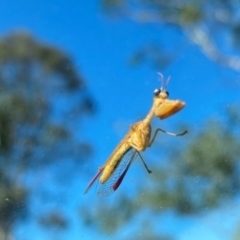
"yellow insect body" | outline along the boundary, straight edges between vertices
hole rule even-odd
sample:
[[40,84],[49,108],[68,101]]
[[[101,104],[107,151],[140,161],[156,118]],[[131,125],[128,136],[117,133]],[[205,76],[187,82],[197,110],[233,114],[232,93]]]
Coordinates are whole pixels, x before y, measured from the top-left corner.
[[127,141],[122,141],[113,152],[109,158],[104,166],[100,168],[103,168],[103,171],[101,176],[99,180],[101,183],[105,183],[113,173],[114,171],[117,167],[119,163],[122,158],[131,147]]
[[[168,100],[168,93],[162,85],[162,89],[156,89],[154,92],[153,104],[148,114],[143,120],[138,122],[131,126],[130,130],[123,139],[118,145],[110,156],[106,162],[103,167],[100,167],[98,173],[94,177],[90,183],[85,191],[86,194],[90,188],[100,175],[99,182],[101,185],[98,193],[103,196],[106,196],[110,194],[118,188],[122,181],[132,162],[136,156],[139,156],[148,172],[151,173],[146,164],[142,158],[140,152],[151,146],[154,141],[156,137],[158,132],[161,131],[167,134],[174,136],[181,136],[187,133],[187,130],[179,134],[170,133],[158,128],[155,132],[151,140],[150,141],[151,133],[151,126],[150,124],[154,116],[155,116],[161,119],[164,119],[171,116],[179,111],[185,106],[185,102],[178,100]],[[126,158],[127,153],[134,149],[134,150],[129,158]],[[160,75],[163,83],[163,77],[161,73]],[[124,169],[120,169],[120,164],[124,165],[121,167]],[[124,164],[121,163],[124,161]]]
[[104,168],[101,176],[99,180],[102,183],[106,182],[113,173],[114,171],[117,167],[120,161],[130,148],[134,148],[138,151],[144,151],[148,145],[151,133],[151,126],[147,123],[143,121],[141,121],[131,126],[131,130],[128,132],[126,136],[120,143],[113,152],[103,167],[100,168],[100,169]]

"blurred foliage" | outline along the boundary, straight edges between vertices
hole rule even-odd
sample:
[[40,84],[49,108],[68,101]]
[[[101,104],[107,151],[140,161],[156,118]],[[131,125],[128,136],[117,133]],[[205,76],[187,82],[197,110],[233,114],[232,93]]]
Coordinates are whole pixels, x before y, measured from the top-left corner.
[[[138,186],[136,194],[131,193],[118,197],[118,201],[104,203],[100,203],[93,209],[85,207],[81,210],[81,215],[85,220],[85,224],[89,226],[94,226],[107,234],[112,234],[127,223],[131,224],[132,219],[135,219],[141,212],[148,219],[148,223],[154,227],[157,227],[158,221],[153,220],[160,214],[170,210],[182,215],[193,215],[219,206],[225,200],[233,199],[239,195],[240,183],[240,165],[239,161],[240,151],[240,130],[239,106],[230,106],[227,110],[226,119],[210,119],[199,130],[184,137],[186,144],[177,150],[175,145],[171,147],[174,149],[169,156],[164,165],[160,165],[156,162],[154,167],[152,162],[151,167],[154,171],[144,183]],[[148,236],[147,228],[140,228],[139,231]]]
[[129,61],[129,65],[133,67],[138,66],[140,63],[145,62],[149,63],[153,68],[161,68],[161,69],[166,67],[170,64],[173,59],[173,53],[164,51],[164,47],[160,47],[160,46],[153,43],[151,44],[147,44],[140,49],[139,49],[130,57]]
[[1,175],[0,184],[1,182],[0,191],[0,223],[1,229],[3,229],[7,233],[10,229],[11,224],[15,221],[20,220],[22,220],[21,221],[25,219],[27,214],[27,209],[26,205],[27,201],[27,196],[28,192],[27,191],[24,187],[20,186],[15,182],[11,182],[11,180],[5,176],[3,178],[3,172]]
[[157,233],[151,223],[147,219],[140,224],[140,229],[142,229],[143,230],[138,232],[140,233],[136,233],[131,237],[127,239],[132,240],[166,240],[171,240],[174,239],[168,236],[160,235],[159,232],[159,228]]
[[62,229],[64,229],[68,226],[68,222],[65,217],[61,213],[57,211],[53,211],[53,212],[48,213],[40,217],[39,221],[41,225],[48,228],[51,227]]
[[240,240],[240,223],[238,223],[236,232],[234,234],[233,240]]
[[[204,54],[211,59],[222,65],[238,71],[240,71],[240,58],[238,52],[240,45],[240,37],[239,12],[240,2],[232,0],[215,0],[211,1],[203,0],[173,0],[169,1],[159,0],[101,0],[103,11],[109,16],[115,19],[119,17],[124,18],[128,18],[142,24],[145,23],[151,23],[166,26],[171,29],[180,31],[193,43],[199,46]],[[144,46],[137,51],[136,56],[139,56],[138,52],[142,52],[146,57],[141,56],[136,63],[140,64],[147,59],[152,58],[153,65],[159,69],[165,61],[166,51],[159,52],[158,57],[152,54],[152,49]],[[178,37],[172,44],[172,49],[169,60],[172,60],[181,55],[182,50],[185,49],[186,43],[183,43],[181,33]],[[153,43],[154,46],[160,43]],[[223,37],[227,34],[227,38]],[[222,44],[219,46],[219,41]],[[159,35],[161,38],[161,31]],[[161,61],[161,55],[163,58]]]
[[[87,143],[81,140],[80,133],[80,128],[75,129],[74,124],[81,125],[80,121],[82,117],[95,111],[94,103],[85,86],[83,80],[77,71],[71,59],[62,51],[54,47],[38,41],[32,36],[25,32],[16,32],[8,35],[0,39],[0,223],[1,229],[6,235],[10,234],[11,230],[15,223],[19,220],[23,221],[29,214],[28,207],[28,202],[32,193],[34,194],[35,188],[34,184],[27,185],[25,180],[29,174],[34,173],[34,180],[38,179],[37,172],[41,172],[41,167],[47,167],[67,159],[75,164],[81,164],[83,160],[91,153],[91,146]],[[63,227],[68,227],[63,217],[59,213],[50,215],[42,216],[44,224],[49,226],[56,225]],[[38,186],[38,190],[43,186]]]

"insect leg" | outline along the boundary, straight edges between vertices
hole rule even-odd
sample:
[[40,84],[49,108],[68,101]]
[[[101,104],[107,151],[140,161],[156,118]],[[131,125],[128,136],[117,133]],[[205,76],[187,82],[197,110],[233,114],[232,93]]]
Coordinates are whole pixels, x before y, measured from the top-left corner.
[[182,136],[186,134],[187,132],[187,130],[186,130],[183,132],[179,134],[168,132],[162,129],[159,128],[157,129],[156,130],[153,137],[151,141],[149,142],[148,147],[152,147],[151,146],[153,143],[159,131],[163,132],[164,133],[175,137],[180,136]]
[[137,151],[138,154],[141,160],[144,165],[144,167],[145,167],[149,174],[153,172],[148,168],[148,167],[141,155],[140,152]]

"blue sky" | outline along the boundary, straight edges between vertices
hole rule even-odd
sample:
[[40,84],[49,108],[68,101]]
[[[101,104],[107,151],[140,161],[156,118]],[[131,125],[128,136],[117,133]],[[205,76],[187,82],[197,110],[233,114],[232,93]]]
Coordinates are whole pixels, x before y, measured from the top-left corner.
[[[128,130],[129,125],[143,118],[149,110],[152,103],[153,90],[160,87],[157,71],[161,71],[166,77],[171,74],[172,78],[169,84],[168,89],[171,99],[181,99],[187,103],[186,108],[176,115],[165,121],[154,120],[154,125],[173,132],[177,129],[176,125],[180,122],[187,122],[196,128],[201,129],[206,118],[210,116],[218,116],[226,105],[230,103],[236,103],[240,101],[239,88],[229,88],[224,82],[239,79],[239,74],[226,68],[221,68],[203,55],[198,47],[191,44],[186,44],[186,37],[177,32],[155,24],[140,25],[128,20],[116,20],[112,21],[103,14],[98,1],[55,1],[51,0],[35,1],[24,0],[20,1],[15,0],[11,1],[2,1],[0,11],[0,35],[2,36],[13,30],[27,30],[42,41],[60,47],[73,58],[79,71],[86,81],[87,87],[97,103],[98,111],[94,117],[86,117],[81,128],[86,130],[82,135],[92,143],[96,151],[87,168],[95,174],[95,167],[102,165],[116,145]],[[165,46],[174,45],[176,39],[184,44],[184,49],[179,48],[179,58],[165,69],[156,70],[146,64],[136,68],[129,68],[127,61],[133,52],[149,41],[155,41],[161,43]],[[67,194],[71,194],[72,201],[66,211],[70,213],[72,225],[67,235],[77,239],[84,234],[84,239],[92,239],[93,235],[91,230],[85,230],[80,226],[79,221],[74,213],[81,202],[87,202],[96,197],[93,190],[83,198],[82,193],[92,176],[81,175],[80,179],[74,184]],[[192,239],[191,234],[188,238],[188,230],[194,235],[194,239],[201,232],[203,219],[208,219],[208,215],[194,221],[195,225],[191,228],[177,231],[177,239]],[[18,234],[23,237],[28,231],[30,235],[38,228],[30,223],[28,227],[18,230]],[[221,239],[208,227],[204,226],[207,239]],[[124,182],[120,191],[124,191]],[[37,239],[43,239],[42,234]]]

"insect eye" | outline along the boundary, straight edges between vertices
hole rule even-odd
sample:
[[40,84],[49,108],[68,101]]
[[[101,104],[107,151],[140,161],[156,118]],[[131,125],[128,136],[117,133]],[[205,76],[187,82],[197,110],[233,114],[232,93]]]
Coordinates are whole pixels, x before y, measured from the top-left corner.
[[154,95],[157,96],[158,96],[161,91],[160,89],[155,89],[154,91]]
[[169,92],[167,90],[166,92],[167,96],[169,96]]

